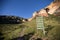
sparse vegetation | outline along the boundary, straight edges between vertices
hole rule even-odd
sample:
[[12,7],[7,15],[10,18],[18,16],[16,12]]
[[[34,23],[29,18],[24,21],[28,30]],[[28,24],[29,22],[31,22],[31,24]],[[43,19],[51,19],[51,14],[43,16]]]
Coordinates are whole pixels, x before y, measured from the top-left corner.
[[[23,37],[23,36],[26,37],[23,35],[29,35],[27,34],[32,33],[34,34],[30,37],[29,38],[29,39],[33,38],[31,39],[35,38],[35,39],[44,37],[44,35],[43,35],[41,30],[37,31],[36,26],[36,20],[35,19],[30,22],[28,22],[20,24],[0,24],[0,36],[1,34],[0,39],[9,40],[14,40],[14,38]],[[55,16],[51,15],[48,17],[44,17],[44,24],[46,28],[45,30],[47,31],[46,37],[48,37],[48,40],[60,40],[59,36],[60,38],[60,30],[59,32],[60,28],[60,16]],[[27,37],[29,36],[25,36]],[[27,40],[26,38],[25,40]],[[38,33],[37,34],[37,32],[38,32]],[[17,39],[16,38],[16,40],[17,40]]]

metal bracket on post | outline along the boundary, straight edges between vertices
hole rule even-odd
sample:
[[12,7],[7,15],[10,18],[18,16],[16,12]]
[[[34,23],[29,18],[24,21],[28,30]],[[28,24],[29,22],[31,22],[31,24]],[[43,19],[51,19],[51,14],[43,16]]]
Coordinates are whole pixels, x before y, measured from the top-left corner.
[[44,25],[43,16],[40,16],[36,17],[36,18],[37,30],[42,30],[44,35],[45,35],[45,30]]

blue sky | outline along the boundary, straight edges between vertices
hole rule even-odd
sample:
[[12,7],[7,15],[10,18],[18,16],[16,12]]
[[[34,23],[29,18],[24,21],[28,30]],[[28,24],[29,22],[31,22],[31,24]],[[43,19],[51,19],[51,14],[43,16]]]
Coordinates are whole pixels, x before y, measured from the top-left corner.
[[0,15],[10,15],[19,16],[25,18],[30,18],[35,10],[36,11],[37,11],[41,9],[50,4],[53,0],[0,0]]

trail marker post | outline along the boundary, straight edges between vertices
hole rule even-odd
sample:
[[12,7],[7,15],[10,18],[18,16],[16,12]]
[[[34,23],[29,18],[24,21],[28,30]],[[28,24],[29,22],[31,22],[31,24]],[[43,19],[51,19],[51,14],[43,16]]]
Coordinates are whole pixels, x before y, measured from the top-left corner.
[[36,18],[37,30],[42,30],[44,35],[45,35],[45,30],[44,23],[43,16],[37,16]]

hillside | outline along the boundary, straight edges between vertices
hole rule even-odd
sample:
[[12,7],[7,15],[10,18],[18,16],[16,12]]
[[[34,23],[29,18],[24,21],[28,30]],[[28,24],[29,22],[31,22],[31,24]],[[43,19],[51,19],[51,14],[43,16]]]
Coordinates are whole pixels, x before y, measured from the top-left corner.
[[12,16],[4,15],[0,15],[0,24],[18,24],[24,22],[22,21],[24,18],[16,16]]
[[[22,24],[0,24],[0,35],[2,35],[0,36],[0,39],[4,39],[4,40],[10,40],[11,38],[12,40],[17,40],[17,39],[25,38],[24,40],[28,40],[32,38],[38,39],[37,38],[43,38],[45,36],[42,34],[41,30],[39,30],[37,31],[37,29],[36,29],[36,20],[34,19],[34,20],[32,20],[31,22],[22,23]],[[60,30],[60,16],[53,16],[53,15],[50,15],[50,17],[44,17],[44,25],[45,25],[45,27],[48,27],[46,28],[47,34],[46,35],[47,37],[49,37],[49,40],[57,40],[58,39],[59,40],[60,38],[59,38],[60,36],[59,35],[60,35],[60,31],[59,30]],[[38,32],[38,33],[37,33]],[[18,38],[19,37],[19,38]]]

